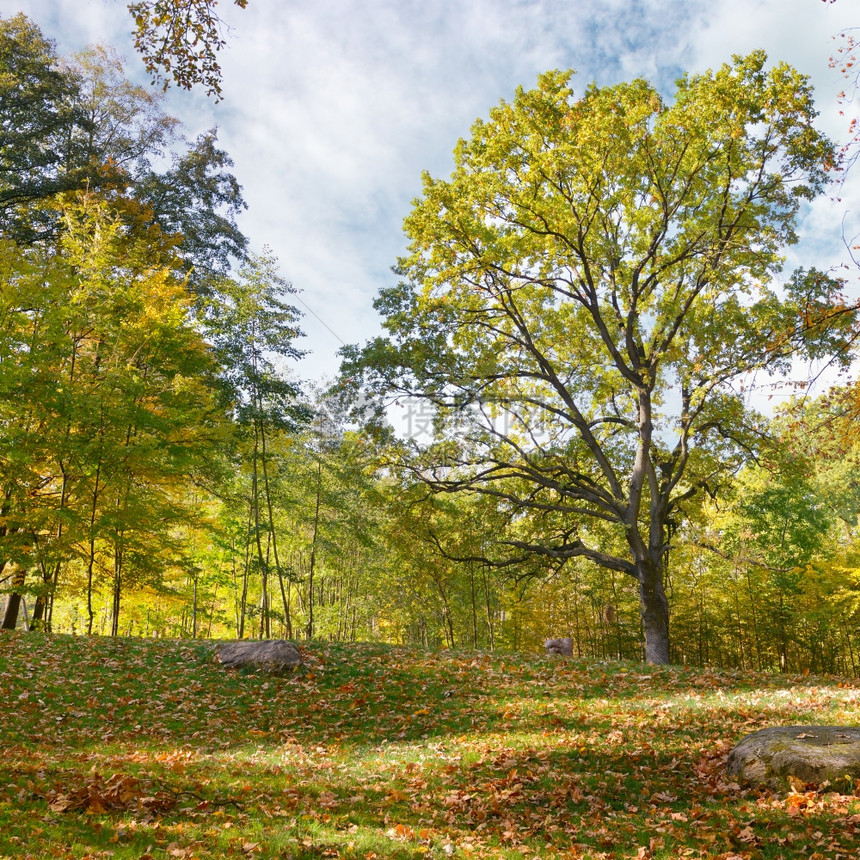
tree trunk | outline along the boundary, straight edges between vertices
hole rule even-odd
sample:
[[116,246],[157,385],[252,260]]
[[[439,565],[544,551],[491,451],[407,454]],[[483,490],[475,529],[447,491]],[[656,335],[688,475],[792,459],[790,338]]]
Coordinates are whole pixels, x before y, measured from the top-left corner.
[[198,597],[198,575],[195,571],[193,575],[193,593],[192,616],[192,632],[191,639],[197,639],[197,619]]
[[260,638],[268,638],[269,621],[268,616],[269,611],[268,590],[268,545],[265,555],[262,547],[259,502],[258,462],[259,458],[259,425],[255,422],[254,429],[255,437],[252,461],[252,499],[255,543],[257,550],[257,558],[261,573],[260,626]]
[[5,610],[2,625],[0,625],[0,629],[14,630],[16,628],[18,615],[20,608],[22,599],[20,594],[16,593],[10,593],[7,598]]
[[13,630],[16,628],[18,615],[21,606],[22,598],[20,591],[25,584],[26,573],[23,569],[19,568],[13,574],[6,577],[8,579],[12,578],[12,586],[15,590],[8,595],[3,620],[0,629],[9,629]]
[[469,567],[470,585],[472,631],[473,649],[477,650],[478,646],[477,621],[477,602],[475,584],[474,563],[470,563]]
[[45,594],[39,594],[36,598],[33,609],[33,611],[29,626],[29,630],[35,630],[44,627],[44,621],[48,599]]
[[245,622],[247,609],[247,599],[249,583],[251,556],[251,531],[254,503],[252,498],[250,503],[246,533],[246,540],[243,577],[237,629],[237,638],[242,639],[244,635]]
[[636,565],[640,587],[640,600],[641,616],[645,639],[645,650],[646,662],[650,664],[669,664],[669,625],[668,604],[662,580],[662,571],[658,565],[649,564],[647,565]]
[[[58,583],[62,561],[58,560],[54,564],[53,569],[49,570],[46,565],[43,565],[43,579],[46,592],[38,596],[34,608],[32,630],[39,626],[50,632],[54,597]],[[65,464],[61,460],[60,465],[62,476],[61,493],[55,537],[55,545],[59,547],[63,534],[63,523],[62,514],[66,506],[69,480]],[[74,355],[73,353],[70,380],[73,375],[74,369]],[[66,428],[66,438],[69,434],[69,427]]]
[[218,584],[216,580],[213,591],[212,603],[206,636],[207,639],[211,638],[212,625],[217,605],[217,600]]
[[101,463],[101,457],[96,466],[95,481],[92,493],[92,503],[90,507],[89,534],[88,540],[89,550],[87,565],[87,610],[88,614],[87,635],[92,635],[92,631],[94,619],[93,596],[93,585],[94,565],[96,553],[95,548],[95,525],[100,493]]
[[[22,596],[16,592],[8,594],[2,623],[0,629],[15,629]],[[18,570],[3,578],[4,583],[7,579],[13,579],[13,588],[20,588],[24,585],[25,577],[22,571]],[[11,495],[11,490],[6,490],[2,505],[0,505],[0,518],[5,519],[9,512],[9,502]],[[0,538],[5,537],[10,533],[6,524],[0,524]],[[0,574],[6,569],[8,562],[0,560]],[[18,530],[13,528],[12,533]]]
[[93,606],[93,571],[95,555],[94,543],[94,538],[91,534],[89,544],[89,553],[87,569],[87,612],[88,616],[87,627],[87,635],[92,635],[95,612]]
[[852,676],[856,677],[857,671],[855,662],[854,651],[849,631],[849,627],[845,622],[843,617],[842,631],[847,643],[851,665]]
[[277,545],[277,537],[273,514],[273,509],[268,472],[265,424],[261,419],[259,426],[261,443],[262,465],[264,484],[264,491],[266,499],[272,548],[282,599],[284,614],[285,635],[287,639],[292,639],[292,623],[288,596],[284,586],[282,569],[280,563]]
[[439,578],[432,572],[431,577],[436,585],[440,595],[442,603],[442,612],[443,628],[449,648],[455,649],[455,640],[452,616],[447,594]]
[[51,586],[46,606],[45,615],[45,629],[49,632],[53,632],[53,611],[59,579],[59,575],[63,565],[62,560],[55,562],[51,583]]
[[489,640],[489,647],[490,651],[495,651],[495,633],[490,587],[485,563],[482,567],[482,578],[484,589],[486,608],[486,617]]
[[122,578],[123,570],[123,549],[119,546],[115,544],[114,553],[114,573],[112,593],[111,622],[111,636],[116,638],[119,634],[119,621],[121,601]]
[[321,454],[318,462],[314,516],[309,568],[308,603],[308,617],[306,629],[306,639],[311,640],[314,634],[314,578],[316,562],[316,553],[317,541],[320,519],[321,489]]

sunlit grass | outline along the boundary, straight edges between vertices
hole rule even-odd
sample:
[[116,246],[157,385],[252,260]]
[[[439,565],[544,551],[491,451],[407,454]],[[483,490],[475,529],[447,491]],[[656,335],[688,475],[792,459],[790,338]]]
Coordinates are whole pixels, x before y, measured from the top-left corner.
[[[765,725],[803,723],[856,724],[860,692],[844,679],[774,676],[507,655],[439,653],[377,645],[308,644],[304,669],[287,678],[225,671],[211,661],[211,646],[201,642],[90,639],[6,633],[0,639],[0,669],[6,682],[0,706],[3,758],[0,780],[0,857],[118,858],[503,857],[852,857],[860,848],[860,804],[850,789],[795,794],[745,790],[725,778],[724,755],[741,736]],[[112,778],[128,787],[113,807],[105,786]]]

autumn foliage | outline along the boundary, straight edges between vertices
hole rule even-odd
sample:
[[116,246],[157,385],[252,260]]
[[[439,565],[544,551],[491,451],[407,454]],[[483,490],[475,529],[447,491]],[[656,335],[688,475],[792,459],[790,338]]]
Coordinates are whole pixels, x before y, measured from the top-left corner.
[[726,778],[726,753],[744,734],[772,723],[850,723],[860,700],[860,690],[835,678],[643,667],[630,663],[317,643],[303,648],[306,670],[290,677],[227,673],[213,662],[211,648],[193,642],[59,637],[4,633],[0,643],[0,668],[9,685],[0,706],[5,775],[0,786],[0,856],[181,857],[313,858],[517,857],[656,858],[848,857],[860,846],[860,801],[851,785],[788,786],[784,792],[745,789]]

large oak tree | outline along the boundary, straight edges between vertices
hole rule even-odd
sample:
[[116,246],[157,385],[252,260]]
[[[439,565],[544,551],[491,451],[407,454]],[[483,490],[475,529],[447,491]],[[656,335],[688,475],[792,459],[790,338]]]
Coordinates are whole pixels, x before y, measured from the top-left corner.
[[404,223],[411,244],[397,271],[407,279],[377,299],[389,335],[347,355],[347,370],[390,394],[420,396],[434,403],[440,437],[414,468],[437,489],[494,494],[512,508],[512,525],[496,542],[497,563],[543,558],[555,563],[578,557],[629,575],[638,583],[647,661],[669,661],[669,614],[664,579],[671,534],[690,499],[708,487],[755,442],[755,421],[745,405],[744,383],[753,372],[786,372],[794,355],[839,354],[852,314],[831,314],[840,284],[819,272],[798,272],[780,282],[781,249],[794,242],[799,209],[823,189],[833,158],[832,145],[812,124],[815,114],[809,81],[784,63],[767,70],[765,54],[756,52],[716,71],[682,78],[670,102],[643,79],[608,87],[591,86],[576,99],[565,72],[547,72],[532,90],[519,89],[512,103],[503,102],[455,148],[455,170],[448,181],[425,176],[423,194]]

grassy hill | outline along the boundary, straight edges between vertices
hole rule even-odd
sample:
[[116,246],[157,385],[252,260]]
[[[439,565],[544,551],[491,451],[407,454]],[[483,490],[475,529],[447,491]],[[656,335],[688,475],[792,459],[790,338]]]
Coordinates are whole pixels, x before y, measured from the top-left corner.
[[524,656],[424,651],[375,645],[310,644],[303,648],[307,668],[288,678],[226,672],[211,661],[212,646],[201,642],[68,637],[4,632],[0,640],[3,693],[0,697],[0,857],[26,858],[381,858],[458,857],[730,858],[855,857],[860,849],[860,799],[849,785],[782,794],[742,789],[724,776],[725,753],[742,735],[768,724],[860,723],[860,684],[836,678],[772,676]]

